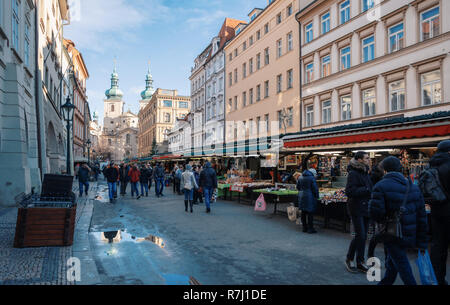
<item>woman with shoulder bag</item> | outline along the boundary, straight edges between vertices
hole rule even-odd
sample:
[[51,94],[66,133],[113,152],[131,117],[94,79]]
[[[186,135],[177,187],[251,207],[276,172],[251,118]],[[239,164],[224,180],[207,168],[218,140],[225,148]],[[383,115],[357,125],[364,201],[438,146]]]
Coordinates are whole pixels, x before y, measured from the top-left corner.
[[313,218],[313,214],[315,211],[317,206],[317,202],[319,195],[317,184],[313,173],[307,168],[303,173],[303,175],[298,178],[297,183],[297,189],[299,192],[299,196],[298,200],[299,204],[299,210],[301,210],[301,219],[303,227],[303,232],[312,234],[318,232],[314,229]]
[[411,248],[423,250],[427,250],[427,221],[423,196],[419,188],[403,176],[401,163],[399,159],[391,156],[382,161],[382,168],[386,174],[382,180],[375,185],[369,205],[369,217],[380,224],[383,228],[379,234],[379,238],[384,244],[387,255],[386,260],[386,270],[385,275],[379,285],[392,285],[395,281],[398,273],[405,285],[415,285],[417,284],[412,272],[411,266],[407,256],[407,249]]
[[182,172],[180,183],[180,185],[184,193],[184,195],[185,211],[188,212],[188,202],[190,205],[190,212],[193,213],[193,201],[194,189],[198,188],[198,185],[195,179],[194,175],[192,171],[192,166],[188,164],[187,166],[186,164],[186,169],[183,174]]

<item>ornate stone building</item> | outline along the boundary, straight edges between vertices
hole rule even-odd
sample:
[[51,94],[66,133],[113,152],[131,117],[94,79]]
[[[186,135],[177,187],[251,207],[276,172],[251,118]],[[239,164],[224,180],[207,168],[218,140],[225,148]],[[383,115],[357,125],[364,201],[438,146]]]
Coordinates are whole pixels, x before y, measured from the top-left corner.
[[106,98],[104,101],[104,115],[103,134],[101,140],[101,145],[109,150],[109,159],[116,162],[120,162],[125,159],[137,156],[137,151],[138,143],[137,139],[138,135],[138,117],[129,110],[124,114],[124,108],[123,93],[118,87],[119,77],[115,67],[111,77],[111,88],[105,92]]

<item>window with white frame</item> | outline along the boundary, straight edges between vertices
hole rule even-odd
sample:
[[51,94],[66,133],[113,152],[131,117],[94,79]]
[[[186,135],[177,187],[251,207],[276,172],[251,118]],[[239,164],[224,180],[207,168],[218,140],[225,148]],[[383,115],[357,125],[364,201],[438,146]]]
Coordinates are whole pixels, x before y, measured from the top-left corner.
[[305,70],[305,83],[309,83],[313,81],[314,79],[314,63],[309,63],[311,64],[307,64]]
[[252,74],[253,72],[253,59],[252,57],[249,61],[249,74]]
[[247,103],[247,92],[243,92],[242,97],[242,101],[243,107],[246,107]]
[[258,41],[261,37],[261,32],[259,29],[256,33],[256,38]]
[[309,127],[313,126],[314,122],[314,106],[312,105],[310,105],[306,107],[306,127]]
[[269,119],[269,114],[265,114],[265,122],[266,132],[269,132],[270,128]]
[[313,39],[313,22],[311,22],[305,26],[305,43],[308,43],[312,41]]
[[277,16],[276,20],[278,25],[279,24],[282,22],[282,16],[280,12]]
[[289,89],[293,87],[293,70],[291,69],[287,71],[287,89]]
[[287,125],[288,127],[292,127],[293,125],[293,107],[289,107],[287,110],[287,114],[288,118],[287,121]]
[[376,114],[376,97],[375,90],[376,89],[372,88],[370,89],[364,90],[362,95],[363,99],[363,116],[372,116]]
[[20,21],[20,1],[18,0],[12,0],[12,47],[15,48],[18,53],[19,53],[19,35],[20,31],[19,27]]
[[268,65],[270,63],[269,48],[266,48],[265,51],[265,65]]
[[246,63],[243,63],[242,68],[243,79],[244,78],[246,78],[247,74],[247,67]]
[[321,33],[324,34],[330,31],[330,12],[327,12],[321,16]]
[[374,7],[375,3],[375,0],[361,0],[362,2],[362,11],[364,12]]
[[349,45],[348,47],[341,48],[340,55],[340,59],[341,63],[340,65],[341,71],[348,69],[351,67],[351,49]]
[[442,102],[441,79],[441,70],[437,70],[431,72],[425,73],[421,75],[421,80],[422,102],[423,106],[436,104]]
[[261,117],[257,117],[256,120],[256,135],[259,136],[260,131]]
[[250,36],[249,41],[249,45],[252,46],[254,42],[254,40],[253,36],[254,35]]
[[31,27],[30,23],[26,18],[25,25],[25,30],[24,35],[25,33],[24,48],[24,62],[26,66],[29,66],[30,60],[30,31]]
[[400,81],[396,81],[389,84],[389,95],[390,111],[394,112],[395,111],[404,110],[405,108],[405,81],[403,80],[398,80]]
[[261,55],[259,52],[256,56],[256,68],[258,71],[261,67]]
[[261,85],[258,84],[256,88],[256,101],[260,101],[261,99]]
[[234,98],[234,110],[237,110],[238,108],[238,98],[236,95]]
[[288,17],[292,15],[293,11],[292,4],[291,4],[287,7],[286,12],[286,16]]
[[247,42],[245,42],[247,41],[243,42],[243,51],[245,51],[247,47]]
[[391,53],[399,50],[403,48],[404,44],[404,26],[403,22],[393,26],[389,28],[389,52]]
[[438,6],[421,13],[421,39],[424,40],[432,38],[438,36],[440,33],[440,7]]
[[283,122],[282,111],[277,111],[278,123],[279,129],[283,128]]
[[281,39],[277,41],[277,56],[278,58],[282,56],[282,41]]
[[350,94],[349,96],[345,96],[341,97],[341,119],[342,121],[349,120],[352,118],[351,114],[352,102]]
[[254,92],[253,94],[253,89],[252,87],[249,91],[249,103],[250,105],[253,104],[253,100]]
[[329,101],[326,101],[322,102],[322,123],[325,124],[330,123],[331,121],[331,101],[327,100]]
[[236,68],[234,71],[234,83],[237,83],[238,81],[238,73]]
[[264,32],[266,35],[269,31],[269,25],[267,22],[264,27]]
[[293,48],[293,36],[292,32],[288,34],[287,37],[287,52],[291,51]]
[[265,90],[264,95],[265,93],[264,97],[266,98],[269,97],[269,81],[265,81],[265,85],[264,92]]
[[350,0],[346,0],[339,5],[340,17],[340,24],[343,24],[347,22],[350,18]]
[[277,76],[277,93],[280,93],[282,90],[282,76],[281,74]]
[[331,64],[330,55],[326,55],[328,56],[324,56],[321,60],[321,77],[325,77],[330,75],[331,73]]
[[363,62],[367,62],[373,60],[375,57],[375,45],[374,36],[370,36],[370,37],[363,39],[362,47],[363,49]]

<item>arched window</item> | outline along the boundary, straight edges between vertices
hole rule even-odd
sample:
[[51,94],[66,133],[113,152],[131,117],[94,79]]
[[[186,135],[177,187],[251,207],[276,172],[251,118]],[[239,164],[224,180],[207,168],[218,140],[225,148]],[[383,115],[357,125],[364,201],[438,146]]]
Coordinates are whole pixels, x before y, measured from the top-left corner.
[[165,113],[164,116],[165,121],[166,123],[170,123],[171,121],[171,117],[169,113]]
[[111,104],[111,110],[109,111],[114,112],[115,111],[114,104]]

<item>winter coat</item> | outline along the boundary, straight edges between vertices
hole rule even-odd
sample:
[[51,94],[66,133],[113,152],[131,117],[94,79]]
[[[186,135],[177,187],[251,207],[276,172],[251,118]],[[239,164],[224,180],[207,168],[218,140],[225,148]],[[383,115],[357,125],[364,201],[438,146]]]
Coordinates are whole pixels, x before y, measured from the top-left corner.
[[79,182],[86,183],[84,182],[89,182],[89,175],[90,171],[89,169],[84,167],[80,167],[78,171],[78,178]]
[[124,166],[119,168],[119,177],[121,182],[129,182],[130,180],[130,176],[128,175],[131,168],[128,166]]
[[131,181],[132,183],[136,183],[140,181],[140,176],[141,174],[139,170],[135,168],[133,168],[129,171],[128,176],[130,176]]
[[297,190],[303,193],[299,193],[299,209],[303,211],[312,213],[316,211],[317,205],[317,201],[319,197],[319,193],[315,177],[314,177],[313,173],[306,169],[297,181]]
[[217,188],[217,178],[215,170],[211,167],[211,165],[207,163],[204,168],[200,174],[200,187],[206,187]]
[[[390,172],[378,183],[374,187],[369,205],[369,214],[370,218],[379,223],[385,222],[386,218],[393,215],[394,212],[399,211],[404,199],[407,188],[408,181],[401,173],[395,172]],[[423,196],[418,186],[409,181],[410,188],[401,221],[403,237],[402,241],[395,241],[405,247],[427,249],[427,219],[424,200]]]
[[182,170],[178,168],[175,172],[175,178],[180,179],[180,181],[183,173],[183,172]]
[[197,185],[200,185],[200,173],[199,173],[195,171],[194,174],[194,175]]
[[372,185],[374,185],[379,182],[383,178],[384,174],[383,170],[381,169],[379,165],[374,165],[372,168],[370,175],[370,180],[371,178]]
[[190,190],[195,188],[196,190],[198,187],[198,185],[195,179],[195,177],[192,171],[189,171],[187,170],[183,173],[182,173],[180,181],[180,185],[181,189],[186,189]]
[[153,172],[153,176],[155,180],[157,179],[161,179],[162,177],[162,180],[165,176],[165,173],[163,168],[162,166],[158,166],[154,168]]
[[349,214],[355,216],[359,216],[368,217],[368,203],[371,197],[373,185],[369,176],[367,172],[367,168],[364,164],[357,161],[353,158],[350,162],[348,169],[348,173],[347,184],[345,190],[346,194],[348,198],[347,205]]
[[[447,194],[450,194],[450,154],[443,152],[437,152],[431,159],[429,164],[431,168],[437,168],[438,170],[440,183]],[[433,215],[450,216],[450,198],[447,198],[447,204],[433,205],[431,211]]]
[[104,171],[105,178],[106,178],[108,183],[110,183],[117,182],[119,178],[119,171],[117,168],[109,166]]
[[148,184],[149,182],[150,177],[151,177],[148,169],[146,168],[142,168],[140,171],[140,183],[144,184]]

